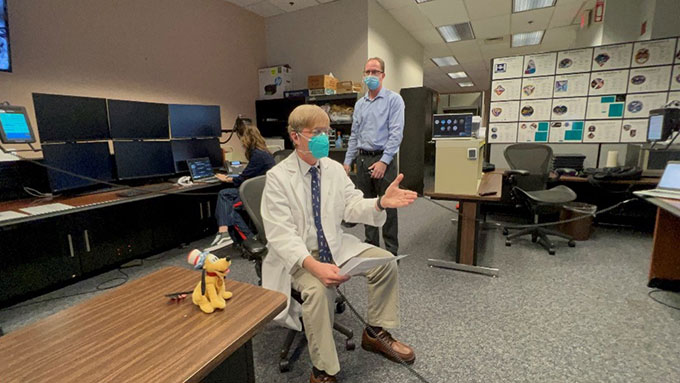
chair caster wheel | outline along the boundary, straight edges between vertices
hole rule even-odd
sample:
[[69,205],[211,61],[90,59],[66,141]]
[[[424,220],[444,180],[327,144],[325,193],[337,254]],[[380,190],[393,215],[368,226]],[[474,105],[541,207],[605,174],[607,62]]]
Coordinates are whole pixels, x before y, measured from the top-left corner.
[[502,233],[505,237],[506,236],[509,234],[509,230],[507,228],[503,228]]
[[511,246],[512,242],[510,240],[506,240],[505,243],[506,246],[509,247]]
[[337,303],[335,308],[335,312],[338,314],[340,314],[344,312],[346,308],[346,304],[343,302],[339,303]]
[[571,247],[575,247],[576,245],[575,241],[574,240],[570,240],[569,242],[568,240],[568,246]]
[[348,338],[345,342],[345,348],[347,351],[351,351],[355,350],[356,346],[353,340],[349,339]]
[[555,255],[555,250],[553,249],[549,249],[548,251],[549,255]]
[[288,360],[281,360],[279,363],[279,368],[280,372],[289,372],[290,370],[290,364]]

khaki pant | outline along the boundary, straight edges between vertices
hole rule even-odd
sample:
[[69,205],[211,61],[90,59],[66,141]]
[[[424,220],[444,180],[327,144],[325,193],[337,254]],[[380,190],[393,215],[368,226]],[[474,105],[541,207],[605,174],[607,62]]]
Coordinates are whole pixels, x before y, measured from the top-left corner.
[[[334,376],[340,369],[339,362],[333,336],[333,326],[336,292],[334,287],[327,288],[314,276],[303,268],[299,268],[292,276],[292,285],[294,289],[300,292],[303,300],[302,309],[302,315],[311,361],[316,368]],[[372,326],[390,328],[399,327],[398,269],[395,261],[373,269],[365,275],[368,281],[368,312],[366,320]],[[388,251],[374,247],[361,252],[358,257],[366,258],[393,257]],[[318,251],[311,255],[318,260]]]

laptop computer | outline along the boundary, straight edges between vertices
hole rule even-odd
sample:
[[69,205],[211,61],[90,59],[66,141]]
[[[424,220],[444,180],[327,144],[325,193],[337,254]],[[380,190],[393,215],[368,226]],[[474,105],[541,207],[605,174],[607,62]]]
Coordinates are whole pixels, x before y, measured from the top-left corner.
[[669,161],[666,166],[660,181],[655,189],[636,192],[635,195],[646,197],[667,198],[680,200],[680,161]]
[[191,159],[187,160],[187,165],[191,178],[194,183],[217,183],[221,182],[215,175],[211,164],[209,158],[206,157],[202,158]]

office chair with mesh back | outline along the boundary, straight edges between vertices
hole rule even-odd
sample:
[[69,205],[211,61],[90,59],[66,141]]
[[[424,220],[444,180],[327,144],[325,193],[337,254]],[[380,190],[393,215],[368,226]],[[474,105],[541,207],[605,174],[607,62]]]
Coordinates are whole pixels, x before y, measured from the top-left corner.
[[273,155],[274,159],[277,164],[290,155],[293,151],[292,149],[282,149],[284,150],[279,150],[273,153]]
[[[576,199],[576,193],[568,187],[561,185],[546,190],[550,172],[550,168],[553,152],[550,146],[539,144],[521,143],[508,146],[504,152],[505,159],[512,169],[504,172],[512,186],[512,195],[514,200],[527,207],[533,217],[533,223],[539,223],[540,215],[558,211],[562,205]],[[568,240],[568,246],[574,247],[575,243],[572,237],[563,233],[543,227],[535,227],[522,230],[509,235],[508,229],[504,227],[503,232],[506,237],[506,246],[511,246],[512,239],[526,235],[531,235],[532,242],[539,242],[551,255],[555,255],[554,244],[547,235],[560,237]]]
[[[267,242],[260,209],[266,176],[260,176],[246,180],[240,187],[239,191],[243,204],[257,231],[257,235],[253,238],[248,239],[243,243],[243,247],[249,259],[255,262],[255,267],[260,285],[262,280],[262,263],[267,253],[266,243]],[[295,330],[289,329],[283,346],[280,352],[279,368],[281,372],[285,372],[290,371],[293,360],[289,356],[291,347],[294,341],[296,336],[299,332]],[[333,328],[346,337],[345,346],[346,350],[355,350],[355,345],[353,341],[353,331],[349,328],[334,321]],[[339,296],[336,300],[336,313],[341,314],[345,309],[345,303]],[[302,304],[302,298],[300,293],[291,287],[291,297]]]

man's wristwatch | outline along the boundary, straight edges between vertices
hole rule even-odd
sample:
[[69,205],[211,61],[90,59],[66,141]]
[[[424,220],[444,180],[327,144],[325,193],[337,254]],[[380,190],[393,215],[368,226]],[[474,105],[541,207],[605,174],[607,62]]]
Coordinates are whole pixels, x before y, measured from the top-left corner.
[[377,200],[377,206],[380,211],[382,211],[386,209],[382,206],[381,202],[382,196],[379,196]]

